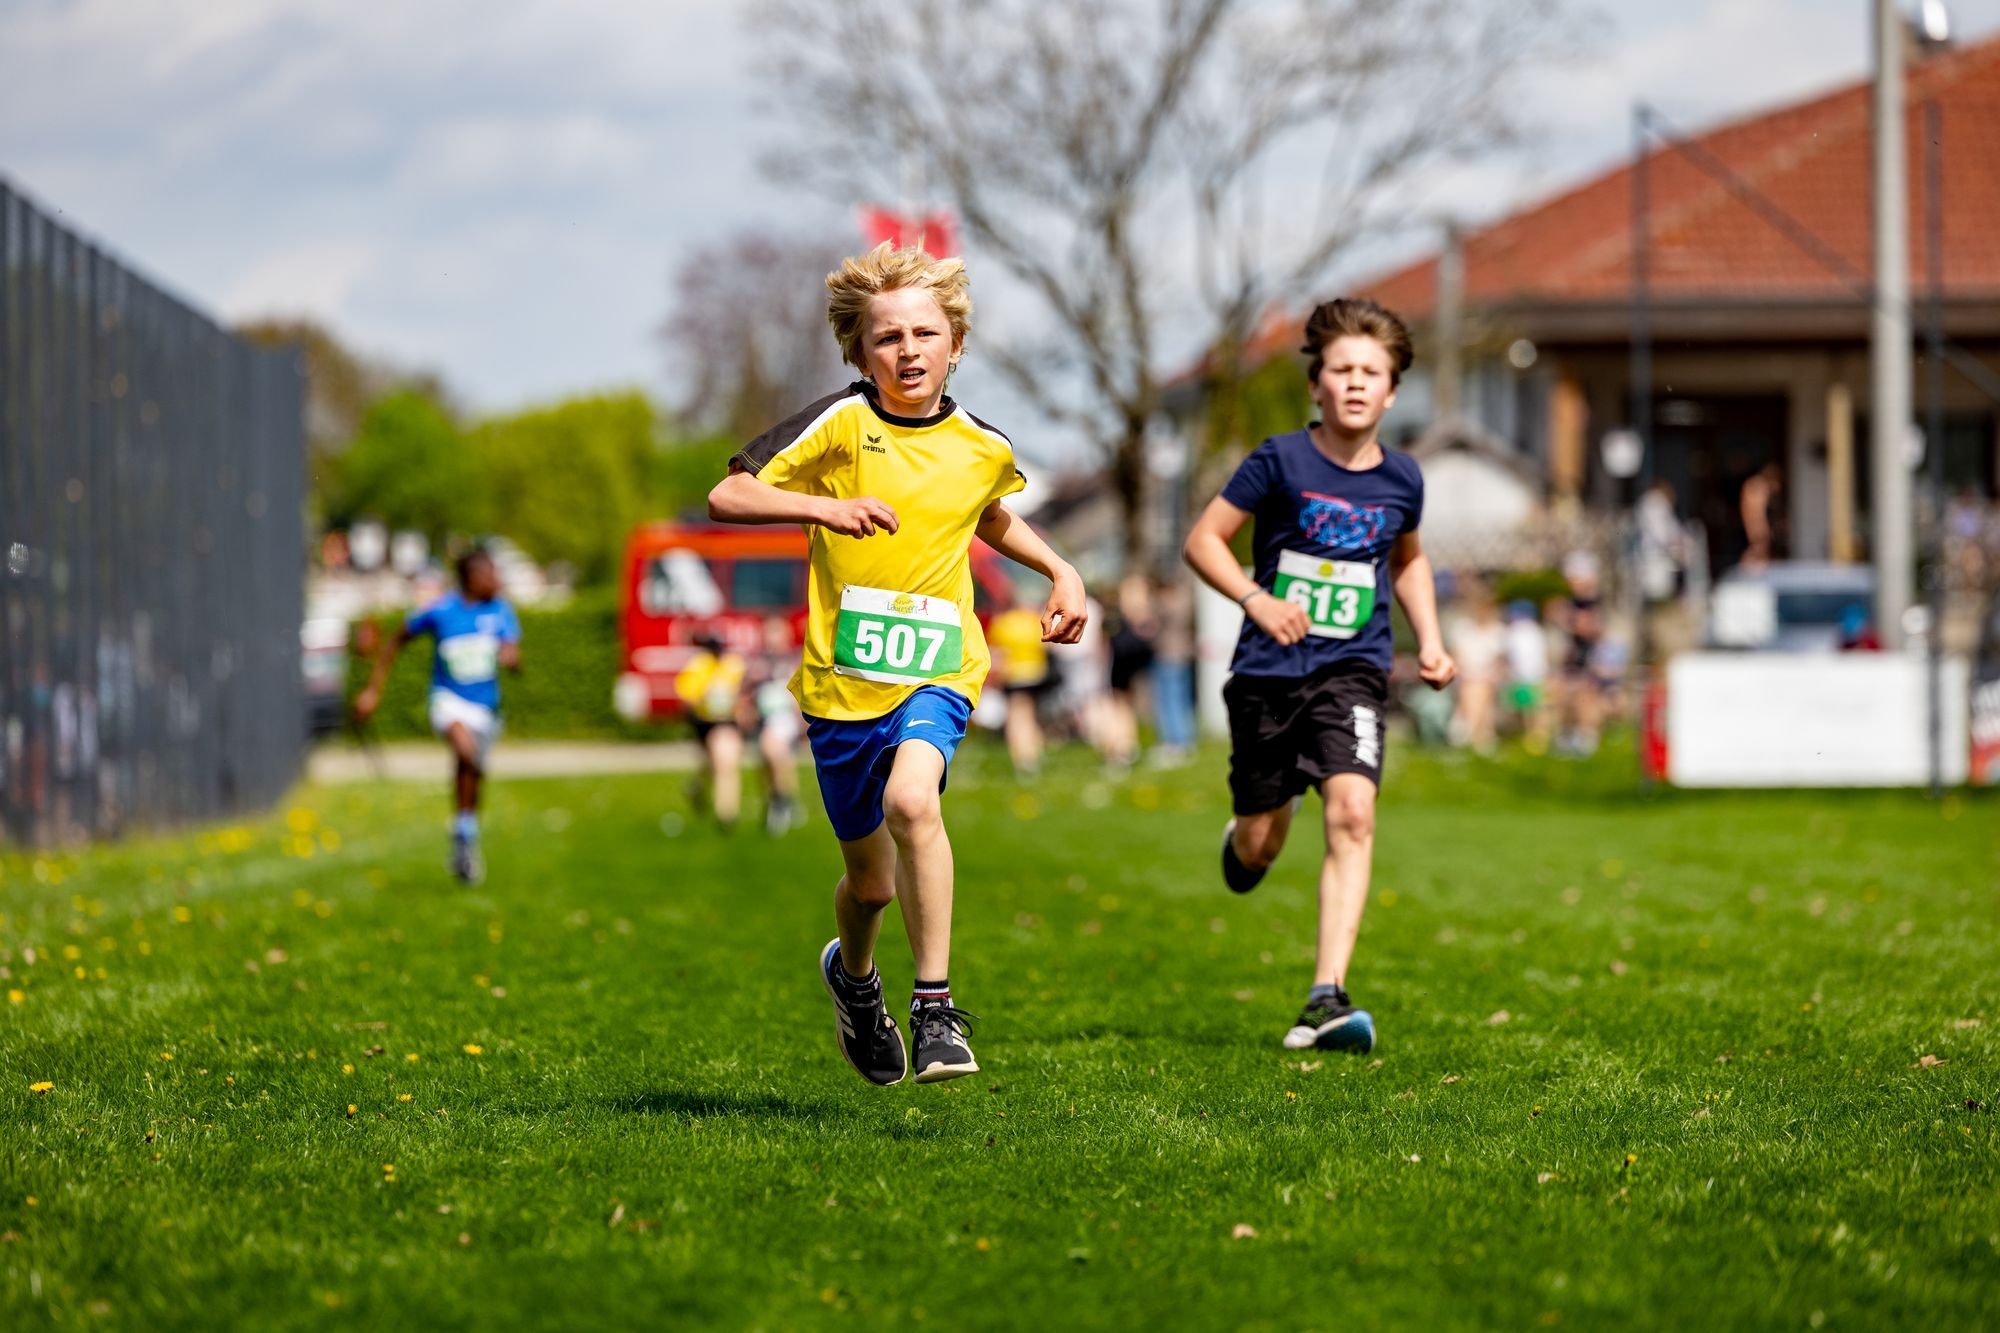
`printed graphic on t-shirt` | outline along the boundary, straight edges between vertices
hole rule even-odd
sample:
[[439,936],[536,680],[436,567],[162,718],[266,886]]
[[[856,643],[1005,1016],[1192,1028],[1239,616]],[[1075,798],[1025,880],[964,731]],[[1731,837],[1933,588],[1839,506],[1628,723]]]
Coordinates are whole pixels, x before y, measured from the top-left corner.
[[1383,505],[1355,504],[1335,496],[1307,491],[1301,493],[1303,505],[1299,520],[1300,528],[1312,541],[1336,548],[1361,548],[1370,546],[1381,540],[1386,526],[1385,510]]

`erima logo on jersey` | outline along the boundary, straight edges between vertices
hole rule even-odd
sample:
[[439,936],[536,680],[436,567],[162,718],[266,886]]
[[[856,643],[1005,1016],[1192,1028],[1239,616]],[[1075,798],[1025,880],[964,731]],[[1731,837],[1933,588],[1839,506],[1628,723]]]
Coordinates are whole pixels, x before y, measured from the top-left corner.
[[882,437],[869,435],[865,438],[869,442],[863,446],[865,452],[887,455],[888,451],[882,445]]

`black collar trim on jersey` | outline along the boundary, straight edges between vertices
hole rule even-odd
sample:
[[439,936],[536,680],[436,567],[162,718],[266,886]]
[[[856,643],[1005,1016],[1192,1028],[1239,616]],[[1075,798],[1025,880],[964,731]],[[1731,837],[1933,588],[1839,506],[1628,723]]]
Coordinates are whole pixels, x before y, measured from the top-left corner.
[[938,425],[951,417],[957,410],[957,403],[948,395],[941,398],[938,412],[928,417],[905,417],[890,413],[881,406],[878,389],[870,380],[863,379],[853,382],[849,391],[857,393],[863,397],[877,416],[889,424],[906,428],[920,428]]

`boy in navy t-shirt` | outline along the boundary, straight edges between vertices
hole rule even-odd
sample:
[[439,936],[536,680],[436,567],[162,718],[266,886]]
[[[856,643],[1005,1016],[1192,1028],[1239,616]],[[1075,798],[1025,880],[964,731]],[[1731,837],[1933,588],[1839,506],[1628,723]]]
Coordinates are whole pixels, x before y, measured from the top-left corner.
[[[1239,894],[1255,887],[1285,844],[1296,798],[1315,787],[1323,796],[1327,849],[1319,880],[1320,918],[1315,981],[1303,1011],[1284,1039],[1285,1047],[1371,1051],[1376,1040],[1373,1018],[1350,1002],[1345,981],[1368,890],[1392,651],[1389,597],[1400,599],[1417,637],[1420,676],[1435,689],[1448,685],[1456,671],[1439,629],[1432,569],[1418,538],[1424,483],[1414,460],[1380,446],[1376,429],[1413,357],[1410,335],[1398,317],[1371,301],[1342,299],[1319,305],[1305,325],[1309,383],[1322,419],[1308,428],[1268,439],[1249,455],[1197,521],[1184,546],[1185,559],[1206,582],[1244,607],[1245,619],[1224,693],[1232,737],[1230,784],[1234,814],[1221,847],[1224,882]],[[1245,576],[1228,546],[1245,522],[1253,520],[1254,580]]]
[[397,636],[385,642],[368,685],[354,700],[354,716],[363,723],[376,711],[391,664],[400,648],[416,637],[431,636],[435,642],[428,715],[433,731],[451,747],[456,760],[450,870],[463,883],[477,883],[484,875],[479,849],[477,815],[486,756],[499,730],[499,668],[519,671],[521,629],[513,607],[501,597],[498,573],[488,552],[475,548],[458,561],[459,588],[411,615]]

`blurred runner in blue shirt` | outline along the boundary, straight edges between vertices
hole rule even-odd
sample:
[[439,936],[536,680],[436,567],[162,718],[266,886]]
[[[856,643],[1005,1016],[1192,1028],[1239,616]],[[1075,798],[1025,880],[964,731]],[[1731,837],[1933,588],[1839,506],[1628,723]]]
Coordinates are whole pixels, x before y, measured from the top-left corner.
[[501,597],[498,573],[489,554],[477,547],[460,558],[457,566],[460,588],[412,614],[397,636],[384,644],[368,684],[354,702],[355,717],[364,724],[379,707],[382,688],[398,651],[414,638],[427,635],[435,641],[428,714],[432,730],[452,748],[456,761],[450,868],[455,877],[468,885],[483,879],[483,860],[479,851],[477,811],[488,751],[501,728],[499,669],[520,670],[520,625],[513,607]]

